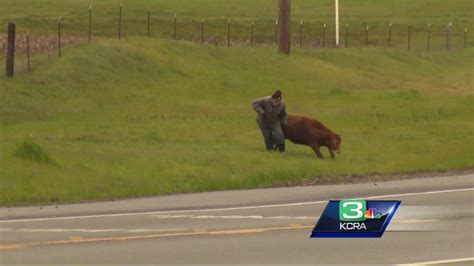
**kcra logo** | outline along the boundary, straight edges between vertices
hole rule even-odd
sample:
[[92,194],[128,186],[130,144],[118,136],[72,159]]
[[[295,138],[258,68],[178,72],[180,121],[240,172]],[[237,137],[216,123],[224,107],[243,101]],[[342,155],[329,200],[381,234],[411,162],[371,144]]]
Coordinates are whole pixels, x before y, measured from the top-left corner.
[[324,237],[381,237],[399,206],[402,201],[385,201],[347,200],[331,200],[326,207],[311,234],[311,238]]

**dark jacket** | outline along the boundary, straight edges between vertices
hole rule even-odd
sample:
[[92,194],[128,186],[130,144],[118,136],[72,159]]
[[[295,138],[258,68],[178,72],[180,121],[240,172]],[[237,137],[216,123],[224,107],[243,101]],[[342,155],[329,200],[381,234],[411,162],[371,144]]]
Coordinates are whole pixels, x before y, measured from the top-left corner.
[[267,124],[272,124],[279,121],[283,124],[287,124],[287,116],[286,107],[283,101],[280,102],[279,106],[275,107],[271,105],[271,96],[267,96],[259,99],[255,99],[252,104],[253,108],[257,113],[257,119],[260,119]]

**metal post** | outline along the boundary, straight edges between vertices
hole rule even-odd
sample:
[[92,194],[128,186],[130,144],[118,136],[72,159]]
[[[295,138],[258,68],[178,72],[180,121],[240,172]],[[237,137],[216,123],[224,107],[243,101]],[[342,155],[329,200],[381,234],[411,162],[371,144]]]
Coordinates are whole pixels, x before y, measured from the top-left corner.
[[449,51],[451,48],[451,28],[452,24],[450,23],[449,23],[446,29],[446,47]]
[[410,50],[411,34],[411,30],[412,26],[410,24],[408,27],[408,36],[407,47],[408,51]]
[[58,54],[60,58],[62,56],[61,49],[61,18],[59,18],[58,21]]
[[175,40],[177,39],[177,15],[175,12],[174,17],[174,31],[173,35]]
[[279,19],[278,28],[278,47],[280,52],[286,54],[290,54],[291,40],[291,11],[290,0],[279,0],[279,14],[278,21]]
[[254,21],[252,21],[251,26],[251,47],[255,46],[254,45]]
[[465,28],[464,33],[464,48],[467,48],[467,30],[469,29]]
[[230,47],[230,18],[228,19],[227,28],[227,47]]
[[148,6],[147,13],[147,36],[149,37],[151,36],[150,27],[151,22],[150,17],[150,9]]
[[365,42],[365,46],[368,46],[368,39],[369,29],[369,25],[367,25],[366,28],[366,35]]
[[89,8],[89,17],[88,34],[88,39],[89,43],[91,43],[92,35],[92,6],[90,3]]
[[302,47],[302,33],[303,21],[301,18],[300,22],[299,35],[299,47]]
[[278,45],[278,18],[275,22],[275,44]]
[[389,30],[388,43],[388,47],[391,47],[392,35],[392,24],[390,21],[389,26]]
[[31,71],[30,60],[30,38],[29,31],[27,31],[26,36],[26,42],[27,58],[27,69],[29,73]]
[[201,44],[203,44],[204,40],[204,19],[202,19],[201,24]]
[[431,24],[428,24],[428,28],[427,43],[427,51],[430,51],[431,41]]
[[14,63],[15,43],[15,24],[13,23],[9,23],[8,26],[7,54],[6,63],[6,76],[9,77],[13,77],[14,75]]
[[348,48],[348,30],[349,26],[350,25],[346,24],[345,33],[345,48]]
[[338,0],[335,0],[335,43],[336,49],[339,45],[339,5]]
[[122,16],[122,2],[120,2],[119,13],[118,34],[118,39],[121,39],[121,32]]
[[324,23],[323,26],[323,36],[322,47],[325,47],[326,39],[326,23]]

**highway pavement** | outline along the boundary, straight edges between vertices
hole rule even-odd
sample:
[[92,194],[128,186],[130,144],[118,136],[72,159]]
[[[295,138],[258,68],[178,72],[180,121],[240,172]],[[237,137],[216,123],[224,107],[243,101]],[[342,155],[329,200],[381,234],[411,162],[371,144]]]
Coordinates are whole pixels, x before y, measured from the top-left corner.
[[[260,189],[240,191],[226,191],[123,200],[119,201],[36,207],[0,208],[0,264],[138,264],[365,264],[402,264],[409,263],[468,265],[474,264],[474,174],[456,176],[430,177],[371,183]],[[382,238],[374,239],[313,239],[309,237],[314,226],[329,199],[349,199],[354,198],[402,200],[402,204]]]

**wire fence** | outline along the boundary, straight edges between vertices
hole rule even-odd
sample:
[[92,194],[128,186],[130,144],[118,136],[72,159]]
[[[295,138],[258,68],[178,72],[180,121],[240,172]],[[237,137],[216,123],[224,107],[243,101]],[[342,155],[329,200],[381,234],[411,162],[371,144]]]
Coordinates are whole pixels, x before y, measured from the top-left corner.
[[[86,16],[69,20],[67,17],[42,19],[35,23],[35,19],[25,18],[21,19],[16,23],[21,30],[40,23],[40,27],[36,26],[30,31],[17,31],[16,36],[15,52],[19,57],[43,53],[53,56],[62,54],[61,48],[68,45],[95,41],[104,38],[115,38],[120,39],[139,36],[154,37],[182,40],[209,45],[230,47],[237,46],[243,46],[252,47],[260,45],[276,45],[277,39],[277,20],[264,19],[228,18],[216,17],[200,19],[175,16],[156,16],[149,9],[143,12],[143,16],[125,16],[121,5],[115,14],[111,13],[105,18],[102,13],[100,19],[95,17],[93,10],[89,8]],[[345,48],[388,47],[396,49],[404,49],[412,51],[425,51],[448,50],[471,47],[473,43],[468,38],[468,28],[462,25],[454,25],[448,22],[444,25],[436,24],[421,25],[417,24],[399,24],[388,21],[357,22],[353,21],[348,22],[340,21],[339,38],[339,46],[335,42],[335,29],[333,23],[312,19],[291,21],[292,47],[313,48]],[[3,32],[0,36],[0,58],[5,58],[7,51],[7,34]]]

